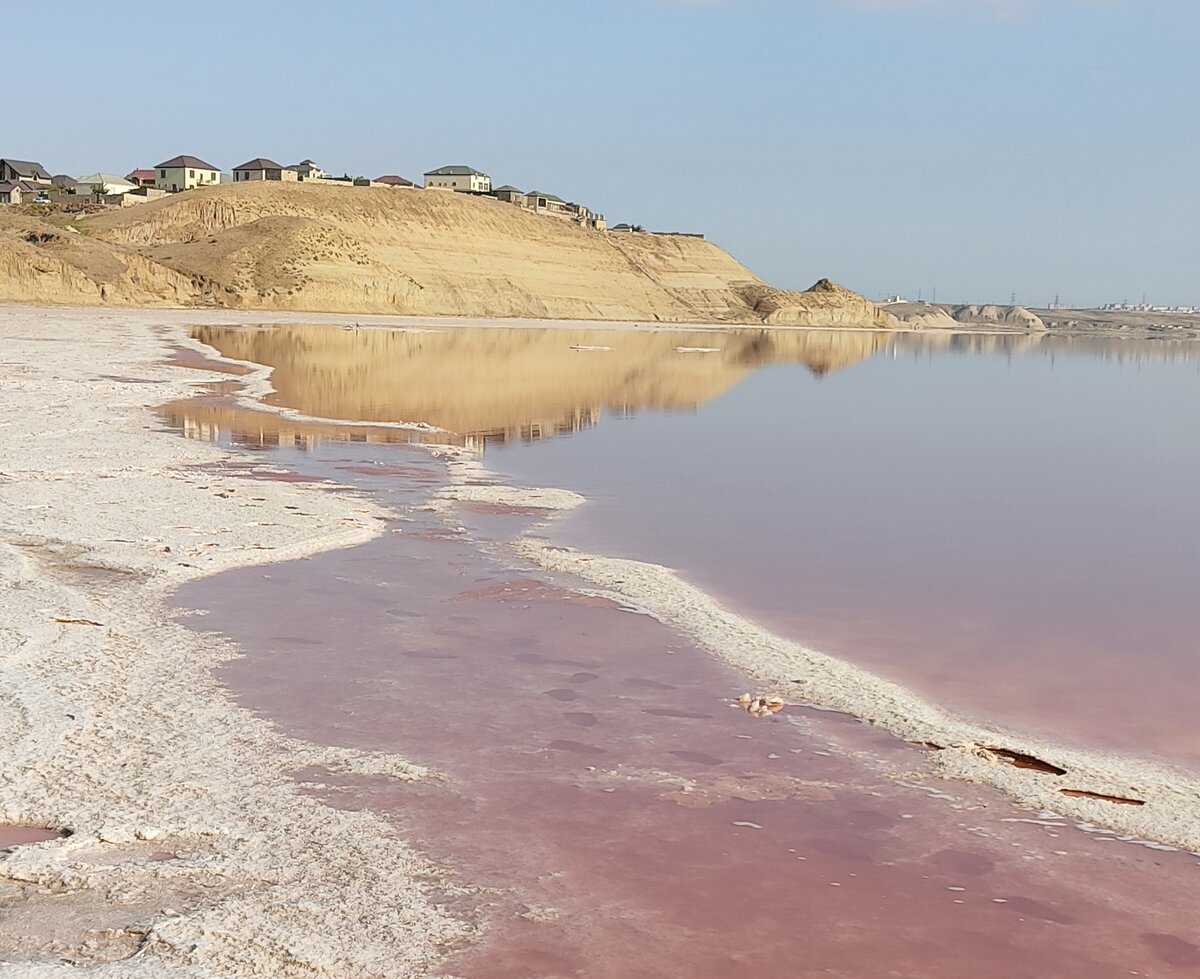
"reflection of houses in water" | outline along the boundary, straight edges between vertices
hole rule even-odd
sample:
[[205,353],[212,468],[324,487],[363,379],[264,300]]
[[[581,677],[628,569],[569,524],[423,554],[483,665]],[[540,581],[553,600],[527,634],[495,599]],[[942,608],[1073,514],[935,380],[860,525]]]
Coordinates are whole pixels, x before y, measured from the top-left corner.
[[461,437],[461,441],[456,443],[474,451],[483,451],[490,445],[518,441],[529,443],[557,436],[573,434],[594,427],[600,420],[602,408],[598,405],[573,409],[569,418],[555,422],[532,422],[521,426],[473,432]]
[[193,402],[177,402],[163,409],[163,415],[189,439],[253,449],[295,448],[304,451],[312,450],[322,442],[339,441],[369,444],[430,444],[453,445],[481,452],[491,445],[516,441],[533,442],[560,435],[568,435],[593,427],[599,422],[603,409],[598,405],[574,409],[567,418],[557,421],[533,422],[525,425],[466,433],[346,425],[337,423],[293,422],[283,416],[264,411],[206,404],[200,400]]

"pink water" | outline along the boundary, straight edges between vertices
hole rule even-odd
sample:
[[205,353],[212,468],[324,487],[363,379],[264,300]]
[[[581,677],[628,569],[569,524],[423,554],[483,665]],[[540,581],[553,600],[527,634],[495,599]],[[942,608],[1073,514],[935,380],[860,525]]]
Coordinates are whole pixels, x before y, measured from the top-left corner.
[[660,563],[775,631],[914,687],[933,700],[996,724],[1068,741],[1200,767],[1200,604],[1194,597],[1200,571],[1200,461],[1200,376],[1195,358],[1134,363],[1071,355],[1069,345],[1051,355],[880,357],[819,379],[796,367],[767,367],[693,415],[643,413],[632,419],[603,419],[593,430],[543,443],[492,447],[486,463],[517,483],[574,489],[591,501],[551,529],[552,540],[585,550]]
[[[487,928],[479,943],[452,952],[444,972],[473,979],[680,977],[720,979],[749,970],[763,975],[1002,979],[1031,975],[1086,979],[1128,976],[1186,977],[1200,974],[1195,855],[1142,848],[1020,809],[990,790],[924,777],[922,752],[842,716],[797,708],[760,721],[729,705],[750,684],[660,623],[582,594],[511,560],[502,543],[528,526],[533,514],[472,507],[450,522],[415,508],[443,479],[439,464],[418,449],[324,442],[273,450],[270,460],[300,478],[346,481],[401,511],[389,534],[366,546],[289,564],[237,572],[192,584],[178,598],[185,607],[208,609],[202,626],[231,635],[247,653],[220,673],[240,700],[290,733],[313,741],[397,752],[447,777],[413,785],[306,770],[297,774],[331,805],[372,808],[471,890],[440,895],[454,912]],[[674,454],[658,442],[659,466],[628,457],[606,477],[619,489],[562,526],[567,539],[604,534],[603,503],[630,514],[652,496],[651,516],[635,523],[640,547],[720,538],[721,549],[696,548],[696,575],[719,568],[726,595],[739,596],[740,574],[766,579],[756,558],[789,550],[721,526],[694,487],[668,497],[625,490],[668,485]],[[874,617],[891,587],[863,588],[847,637],[869,633],[856,617]],[[706,532],[673,535],[675,506]],[[570,470],[594,485],[602,452]],[[779,587],[781,607],[794,613],[798,593]],[[806,540],[821,539],[823,521],[809,521]],[[870,533],[841,541],[869,551]],[[574,439],[542,443],[532,449],[583,443]]]
[[[530,519],[501,511],[471,513],[456,532],[431,515],[409,510],[384,538],[362,547],[289,564],[228,574],[188,586],[178,600],[209,611],[203,626],[232,636],[248,654],[220,671],[242,703],[311,741],[398,752],[445,774],[446,780],[408,785],[306,770],[297,773],[332,805],[373,808],[393,823],[398,833],[483,894],[442,898],[457,914],[488,926],[482,942],[451,955],[445,973],[475,979],[688,977],[721,979],[746,968],[768,975],[1009,979],[1013,975],[1184,977],[1200,966],[1200,938],[1193,913],[1197,858],[1136,847],[1021,810],[988,790],[921,779],[914,788],[888,774],[921,768],[921,751],[841,716],[795,708],[760,721],[729,705],[748,682],[657,622],[509,566],[498,544]],[[309,452],[297,465],[315,476],[338,470],[389,503],[416,502],[436,471],[422,455],[384,447],[336,446]]]
[[59,838],[63,835],[59,832],[39,827],[30,827],[7,824],[0,824],[0,851],[16,846],[47,841]]

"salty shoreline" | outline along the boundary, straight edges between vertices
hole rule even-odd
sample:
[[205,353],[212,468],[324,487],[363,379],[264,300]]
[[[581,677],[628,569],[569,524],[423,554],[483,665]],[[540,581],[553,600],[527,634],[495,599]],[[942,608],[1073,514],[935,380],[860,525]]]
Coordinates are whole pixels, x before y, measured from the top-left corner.
[[[280,976],[323,974],[422,974],[470,929],[435,906],[429,890],[439,873],[368,812],[339,812],[305,795],[292,774],[304,767],[412,781],[431,774],[393,755],[319,747],[283,735],[235,703],[212,676],[212,667],[239,654],[231,644],[174,621],[166,600],[179,585],[226,569],[276,563],[377,538],[388,513],[365,498],[329,492],[330,485],[251,480],[219,469],[229,453],[157,428],[152,411],[159,403],[192,395],[213,374],[162,363],[175,345],[203,349],[183,329],[212,313],[0,308],[1,359],[9,381],[0,394],[0,563],[9,597],[0,660],[11,683],[0,699],[0,734],[11,747],[0,765],[0,823],[48,826],[72,835],[0,855],[0,899],[17,896],[29,937],[0,935],[0,975],[59,975],[72,969],[48,962],[105,963],[110,975],[222,975],[261,968]],[[534,564],[590,582],[621,602],[642,607],[765,684],[782,683],[789,699],[843,709],[911,740],[938,742],[932,774],[994,784],[1024,802],[1141,838],[1197,850],[1200,790],[1180,771],[1141,768],[1133,779],[1117,760],[1030,743],[962,721],[862,671],[778,639],[724,611],[663,568],[551,549],[527,537],[517,550]],[[571,493],[496,485],[470,452],[443,447],[454,485],[429,505],[442,509],[463,503],[562,511],[580,501]],[[1060,794],[1056,776],[1007,764],[984,742],[1068,767],[1072,788],[1114,795],[1138,794],[1141,807]],[[248,364],[242,403],[262,411],[270,369]],[[319,320],[345,325],[347,318],[227,312],[216,318],[229,323]],[[106,933],[85,932],[83,908],[111,902]],[[39,889],[57,889],[52,908]],[[802,698],[790,683],[805,674]]]
[[0,701],[0,822],[62,829],[68,837],[18,848],[0,857],[0,897],[13,902],[0,943],[0,975],[61,975],[87,963],[101,974],[214,976],[264,971],[272,975],[422,973],[469,930],[433,905],[427,892],[438,873],[369,813],[337,811],[305,796],[290,774],[304,767],[386,775],[403,782],[430,774],[394,756],[317,747],[280,736],[272,726],[236,706],[212,676],[212,667],[238,653],[218,638],[193,631],[174,619],[165,600],[181,583],[232,568],[277,562],[363,542],[378,535],[384,513],[370,502],[312,485],[270,482],[215,471],[229,454],[158,428],[152,409],[164,400],[186,396],[212,375],[163,364],[190,313],[0,309],[0,347],[6,379],[0,391],[0,564],[6,595],[0,654],[7,685]]
[[[603,597],[634,604],[679,629],[720,658],[749,674],[787,700],[841,711],[932,751],[930,770],[939,776],[987,784],[1038,810],[1052,811],[1083,824],[1104,826],[1137,840],[1200,852],[1200,777],[1182,768],[1113,753],[1078,748],[953,714],[914,692],[863,669],[778,636],[720,606],[712,598],[660,565],[574,552],[528,537],[514,543],[514,553],[545,570],[565,574],[600,587]],[[446,509],[455,501],[562,512],[586,501],[564,489],[508,487],[484,468],[470,449],[427,447],[447,458],[453,484],[433,505]],[[310,418],[276,405],[264,405],[260,400],[273,390],[267,375],[256,372],[240,404],[254,409],[330,423],[352,424],[352,419]],[[254,364],[233,360],[249,369]]]

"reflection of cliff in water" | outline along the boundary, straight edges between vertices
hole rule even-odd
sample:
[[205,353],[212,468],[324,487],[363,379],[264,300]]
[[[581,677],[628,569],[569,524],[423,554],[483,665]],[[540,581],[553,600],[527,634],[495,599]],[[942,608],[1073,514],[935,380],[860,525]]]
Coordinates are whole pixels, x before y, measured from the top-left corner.
[[[266,401],[312,417],[370,422],[423,422],[460,436],[456,441],[476,444],[513,439],[536,439],[590,427],[605,411],[626,416],[644,409],[691,410],[725,392],[758,367],[778,363],[802,363],[818,376],[865,359],[890,341],[885,333],[813,330],[633,331],[574,329],[453,328],[434,332],[294,326],[260,330],[208,326],[195,328],[191,335],[231,358],[270,365],[275,392]],[[287,438],[308,426],[279,419],[262,419],[255,423]],[[392,440],[412,436],[375,428],[373,438]],[[227,413],[206,422],[229,426],[231,409],[208,409]],[[355,436],[372,437],[360,429]]]

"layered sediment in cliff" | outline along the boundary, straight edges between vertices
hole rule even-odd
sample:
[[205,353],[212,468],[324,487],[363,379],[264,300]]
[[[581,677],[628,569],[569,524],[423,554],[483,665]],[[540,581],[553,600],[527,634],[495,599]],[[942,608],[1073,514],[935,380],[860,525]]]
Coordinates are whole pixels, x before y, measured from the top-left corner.
[[679,235],[600,233],[488,198],[432,191],[304,185],[243,184],[204,188],[66,223],[14,213],[0,219],[0,301],[135,305],[190,305],[249,309],[660,322],[768,323],[773,325],[879,327],[895,322],[867,300],[824,280],[807,293],[773,289],[717,246],[701,238]]

